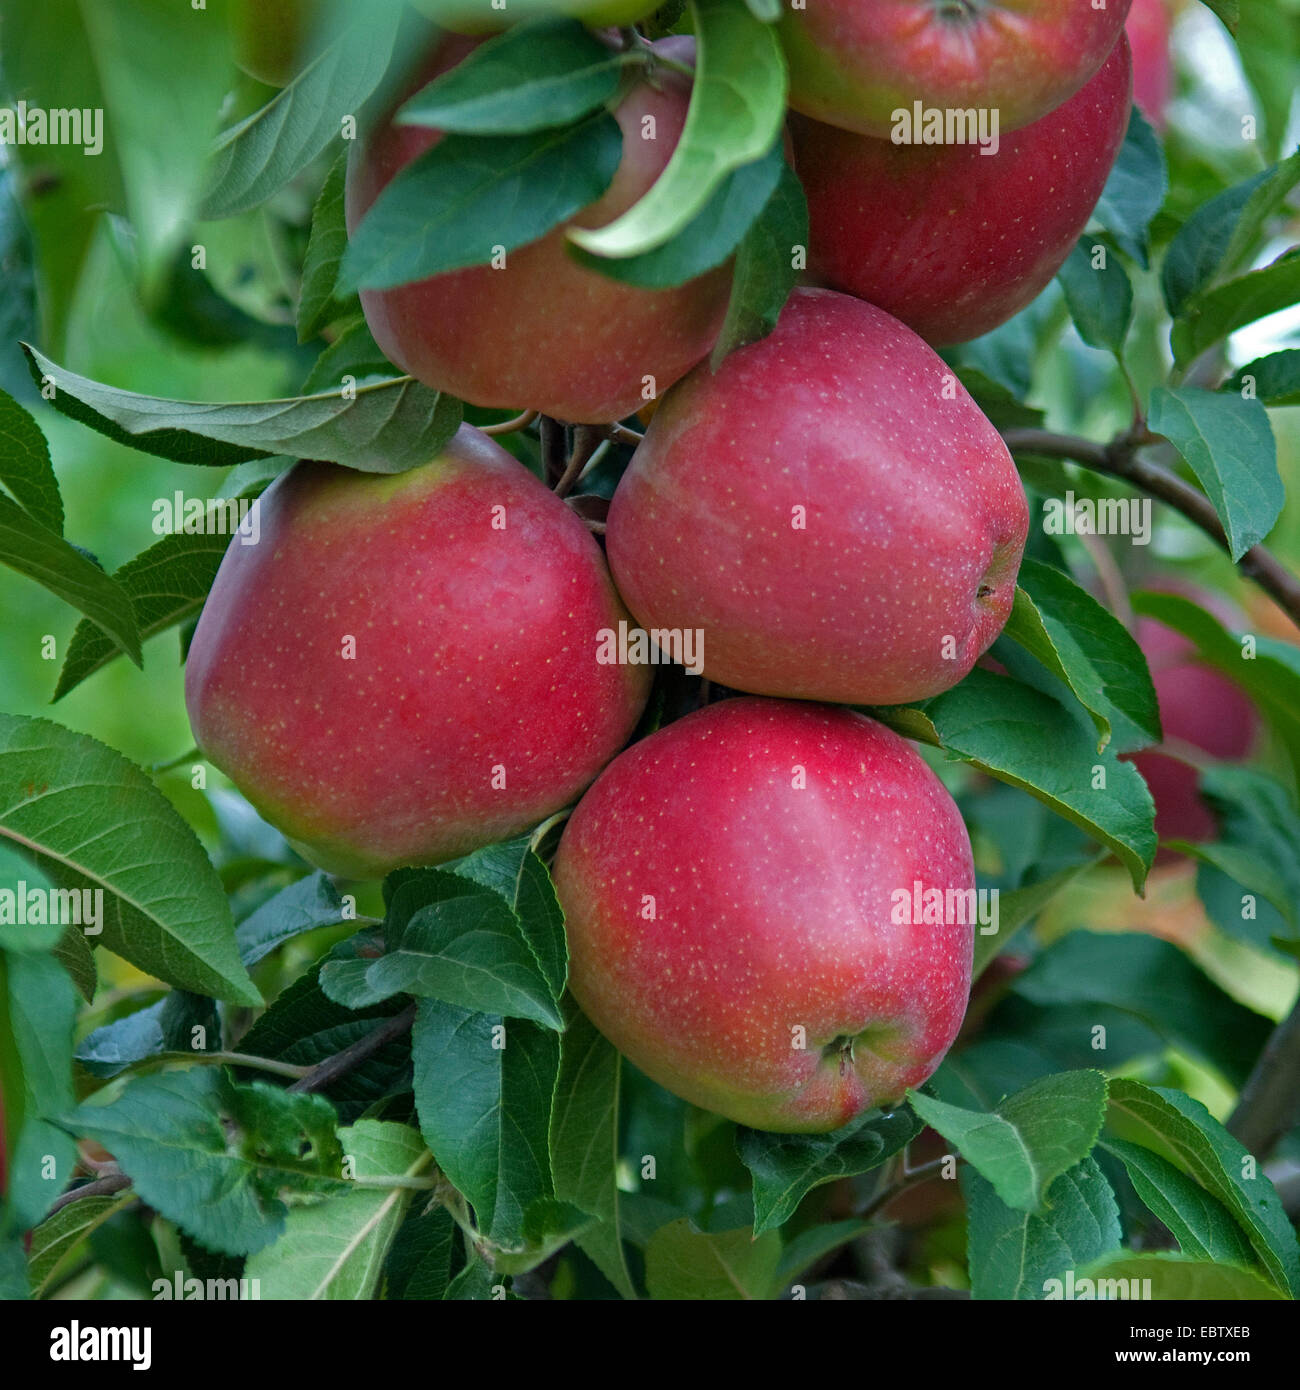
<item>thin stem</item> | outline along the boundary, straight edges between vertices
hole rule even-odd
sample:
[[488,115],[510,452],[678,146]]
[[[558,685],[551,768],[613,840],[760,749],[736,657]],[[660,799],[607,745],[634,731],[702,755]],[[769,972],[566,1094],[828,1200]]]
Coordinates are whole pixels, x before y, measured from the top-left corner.
[[645,438],[643,434],[620,424],[614,424],[607,427],[608,438],[613,442],[629,445],[635,447]]
[[203,756],[197,747],[194,747],[184,754],[167,762],[151,764],[149,770],[152,775],[158,775],[173,770],[179,766],[197,761],[202,761]]
[[491,437],[499,437],[525,429],[538,419],[539,414],[538,410],[530,410],[504,422],[480,427],[480,432]]
[[555,495],[560,498],[566,497],[585,471],[589,462],[597,452],[605,437],[602,429],[590,426],[579,426],[575,428],[573,450],[553,488]]
[[[1123,436],[1107,445],[1037,429],[1008,429],[1002,436],[1012,451],[1071,460],[1091,470],[1127,481],[1177,510],[1230,554],[1230,546],[1214,507],[1205,496],[1169,470],[1137,457],[1137,450],[1156,439],[1143,431]],[[1246,552],[1237,563],[1240,570],[1268,593],[1296,624],[1300,627],[1300,581],[1265,547],[1258,545]]]
[[354,1069],[412,1027],[417,1006],[413,1003],[404,1010],[388,1019],[349,1047],[327,1058],[304,1074],[289,1089],[294,1092],[316,1092],[326,1089],[338,1079]]

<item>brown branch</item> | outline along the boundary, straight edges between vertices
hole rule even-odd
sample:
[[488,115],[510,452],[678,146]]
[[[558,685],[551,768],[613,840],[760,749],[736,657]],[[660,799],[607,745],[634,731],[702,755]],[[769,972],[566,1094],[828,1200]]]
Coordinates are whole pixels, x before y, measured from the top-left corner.
[[573,450],[553,488],[555,495],[561,498],[566,497],[580,478],[586,466],[606,438],[605,430],[601,427],[581,425],[574,428]]
[[[1165,468],[1138,457],[1138,450],[1156,439],[1144,432],[1122,436],[1105,446],[1082,438],[1035,429],[1008,429],[1002,435],[1011,451],[1071,460],[1095,472],[1124,480],[1177,510],[1230,554],[1229,542],[1213,506],[1205,495]],[[1300,626],[1300,580],[1261,544],[1248,550],[1237,563],[1240,571],[1266,591],[1298,626]]]
[[288,1088],[291,1092],[317,1092],[325,1089],[335,1081],[363,1063],[389,1043],[410,1029],[415,1018],[416,1006],[413,1002],[406,1009],[384,1021],[378,1026],[349,1047],[325,1059]]
[[566,430],[563,423],[543,414],[538,420],[541,458],[543,469],[543,479],[547,486],[553,488],[563,475],[566,463],[566,453],[565,442]]
[[64,1193],[51,1205],[47,1218],[74,1202],[92,1196],[110,1195],[131,1186],[132,1179],[119,1171],[98,1178]]
[[1282,1137],[1300,1122],[1300,1001],[1299,997],[1289,1015],[1276,1027],[1244,1087],[1226,1127],[1245,1147],[1262,1160],[1268,1156]]
[[499,437],[525,429],[538,418],[539,412],[535,410],[529,410],[509,420],[495,424],[480,427],[480,432],[491,437]]

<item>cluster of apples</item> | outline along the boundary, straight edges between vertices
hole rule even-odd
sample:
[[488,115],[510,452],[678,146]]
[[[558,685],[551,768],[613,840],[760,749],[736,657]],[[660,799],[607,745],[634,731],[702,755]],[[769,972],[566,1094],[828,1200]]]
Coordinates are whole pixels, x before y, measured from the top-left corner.
[[[809,195],[813,284],[795,290],[773,334],[708,365],[731,288],[728,266],[673,290],[646,290],[607,279],[568,256],[563,227],[490,266],[362,295],[369,327],[388,356],[421,381],[469,401],[593,425],[619,421],[643,405],[649,380],[659,403],[608,510],[607,558],[581,518],[494,441],[469,426],[428,466],[391,477],[302,462],[264,495],[260,544],[229,550],[189,649],[186,698],[199,747],[319,866],[354,878],[448,860],[532,827],[580,797],[554,859],[578,1003],[623,1053],[675,1092],[745,1124],[783,1131],[833,1130],[869,1106],[893,1104],[934,1070],[958,1032],[969,992],[973,927],[936,906],[975,887],[969,839],[953,800],[920,756],[890,729],[844,706],[896,704],[931,696],[959,682],[998,634],[1009,612],[1029,521],[1026,499],[1005,444],[931,344],[965,339],[1001,323],[1043,289],[1083,229],[1125,132],[1131,91],[1124,1],[1022,0],[1013,10],[982,0],[813,0],[781,21],[791,70],[792,156]],[[690,81],[675,68],[654,70],[619,100],[624,156],[608,192],[576,221],[599,227],[633,205],[664,171],[685,123]],[[712,703],[624,749],[648,701],[650,667],[600,660],[628,613],[648,631],[702,636],[704,676],[744,695]],[[384,119],[351,152],[346,189],[350,231],[393,177],[440,135]],[[891,111],[914,104],[995,110],[1001,146],[901,145],[890,140]],[[479,40],[438,33],[415,84],[457,64]],[[667,39],[660,50],[690,60],[691,40]],[[472,11],[473,0],[424,0],[433,9]]]

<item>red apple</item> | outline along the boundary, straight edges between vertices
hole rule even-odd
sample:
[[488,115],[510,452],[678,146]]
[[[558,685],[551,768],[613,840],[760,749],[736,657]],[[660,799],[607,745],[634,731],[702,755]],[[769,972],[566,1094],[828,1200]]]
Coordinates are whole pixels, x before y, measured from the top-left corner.
[[647,696],[649,668],[599,664],[598,632],[626,620],[596,543],[581,521],[516,460],[479,432],[465,427],[434,463],[399,475],[365,474],[321,463],[301,463],[263,495],[257,545],[233,538],[195,632],[186,671],[186,705],[199,747],[308,858],[333,873],[377,877],[399,866],[439,863],[522,831],[572,801],[628,738]]
[[898,110],[911,111],[916,101],[926,108],[997,110],[1004,133],[1032,123],[1071,97],[1101,66],[1122,31],[1129,0],[1106,0],[1098,7],[1086,0],[808,0],[800,8],[786,7],[780,30],[790,68],[790,105],[810,116],[860,133],[888,136]]
[[1134,101],[1155,128],[1162,132],[1166,125],[1166,111],[1172,91],[1173,77],[1170,43],[1171,19],[1165,0],[1134,0],[1125,28],[1132,49]]
[[612,1044],[659,1083],[696,1104],[757,1128],[789,1132],[828,1132],[871,1106],[891,1107],[933,1072],[958,1033],[970,986],[973,928],[960,912],[913,912],[917,889],[965,892],[975,885],[968,835],[952,798],[918,754],[893,732],[854,711],[741,697],[701,709],[633,746],[605,770],[569,820],[555,859],[555,883],[566,916],[573,996]]
[[809,268],[826,283],[884,308],[933,343],[957,343],[990,331],[1030,303],[1052,279],[1083,232],[1124,139],[1130,108],[1130,61],[1127,43],[1121,40],[1099,73],[1063,106],[1024,129],[1000,138],[996,153],[986,154],[979,144],[907,145],[859,135],[795,115],[791,123],[797,168],[807,193],[810,216]]
[[[1214,815],[1199,792],[1197,767],[1179,755],[1178,745],[1221,761],[1239,761],[1249,754],[1259,729],[1258,715],[1248,698],[1229,678],[1196,660],[1194,645],[1182,635],[1151,618],[1141,618],[1135,634],[1148,662],[1157,696],[1165,741],[1164,750],[1139,752],[1132,760],[1149,787],[1156,805],[1156,829],[1160,839],[1208,840],[1218,834]],[[1238,626],[1236,617],[1215,594],[1178,589],[1214,613],[1229,627]],[[1162,850],[1162,863],[1176,857]]]
[[772,335],[729,355],[715,375],[702,366],[662,401],[614,496],[607,521],[608,554],[617,585],[645,628],[701,630],[704,675],[731,687],[758,694],[865,704],[900,703],[934,694],[960,681],[1000,631],[1010,611],[1028,524],[1027,503],[1016,470],[997,432],[934,351],[895,318],[863,302],[824,289],[795,291]]
[[[537,241],[508,253],[505,267],[478,266],[383,291],[364,291],[361,296],[369,328],[386,355],[420,380],[480,406],[539,410],[568,421],[607,422],[626,417],[681,377],[712,348],[725,314],[732,272],[725,266],[674,289],[648,290],[619,283],[573,260],[562,225]],[[587,229],[606,225],[638,201],[665,168],[683,129],[691,84],[674,71],[658,70],[653,81],[636,83],[614,110],[623,134],[623,157],[609,190],[572,222]],[[352,232],[394,175],[440,139],[436,131],[384,121],[367,141],[352,148],[347,179],[347,218]],[[473,44],[452,38],[437,49],[415,85],[421,86],[459,61]],[[693,42],[665,39],[659,50],[681,60],[693,55]]]

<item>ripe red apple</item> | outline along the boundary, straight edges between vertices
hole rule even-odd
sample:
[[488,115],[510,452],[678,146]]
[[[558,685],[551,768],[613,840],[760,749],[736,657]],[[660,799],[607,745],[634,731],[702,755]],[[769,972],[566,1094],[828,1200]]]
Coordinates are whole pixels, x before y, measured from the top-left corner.
[[1099,7],[1086,0],[808,0],[802,8],[786,7],[780,30],[790,69],[790,105],[810,116],[861,133],[888,137],[897,110],[911,111],[918,100],[925,108],[997,110],[1004,133],[1028,125],[1068,99],[1100,68],[1123,28],[1129,0],[1107,0]]
[[1126,26],[1126,30],[1132,50],[1134,75],[1134,101],[1155,128],[1163,132],[1166,124],[1166,112],[1173,86],[1172,62],[1170,49],[1171,17],[1165,0],[1133,0]]
[[235,46],[236,62],[248,74],[269,85],[285,86],[296,73],[304,41],[319,7],[318,0],[232,0],[229,16]]
[[573,996],[618,1050],[662,1085],[695,1103],[757,1129],[818,1133],[837,1128],[870,1106],[890,1107],[933,1072],[958,1033],[970,986],[973,930],[960,913],[913,912],[916,889],[967,892],[975,885],[969,840],[954,801],[918,754],[893,732],[854,711],[742,697],[701,709],[632,746],[601,775],[567,823],[553,871],[567,923]]
[[618,588],[643,627],[702,630],[704,675],[750,693],[864,704],[902,703],[944,691],[962,678],[999,633],[1009,613],[1028,525],[1026,496],[1003,440],[939,357],[914,333],[879,309],[830,290],[796,290],[771,336],[730,354],[715,375],[703,365],[662,401],[614,496],[607,521],[608,554]]
[[434,463],[399,475],[365,474],[321,463],[300,463],[262,497],[258,544],[233,539],[197,626],[186,667],[186,700],[196,740],[207,757],[230,776],[259,810],[321,868],[352,877],[377,877],[399,866],[439,863],[522,831],[572,801],[628,738],[647,696],[649,669],[598,663],[598,632],[626,620],[595,541],[580,520],[509,454],[479,432],[465,427]]
[[1130,57],[1123,38],[1102,68],[1069,102],[1025,128],[1000,138],[996,153],[986,154],[979,144],[911,145],[860,135],[796,115],[791,122],[796,165],[807,194],[810,216],[809,268],[828,285],[863,298],[896,316],[933,344],[958,343],[992,330],[1030,303],[1053,278],[1083,232],[1123,141],[1130,111]]
[[[505,267],[478,266],[388,290],[361,293],[369,329],[388,357],[425,383],[480,406],[539,410],[564,420],[595,423],[623,419],[680,378],[710,350],[724,319],[732,272],[726,265],[678,288],[651,290],[621,284],[573,260],[562,225],[537,241],[508,253]],[[614,111],[623,133],[623,157],[609,190],[573,221],[587,228],[605,225],[633,205],[652,186],[672,155],[685,121],[691,84],[679,74],[659,69],[652,84],[643,80],[630,89]],[[347,214],[351,233],[391,178],[441,137],[433,130],[384,122],[367,141],[354,146],[348,163]],[[472,44],[452,38],[438,47],[416,86],[458,63]],[[692,40],[663,40],[659,50],[680,60],[692,57]]]
[[[1160,748],[1136,754],[1132,760],[1149,787],[1156,805],[1155,827],[1160,839],[1208,840],[1218,834],[1214,815],[1199,792],[1197,767],[1179,755],[1178,745],[1222,761],[1239,761],[1249,755],[1259,728],[1258,714],[1244,692],[1223,674],[1197,661],[1193,644],[1182,635],[1151,618],[1141,618],[1135,634],[1148,662],[1157,696],[1165,742]],[[1237,626],[1236,617],[1217,596],[1194,590],[1179,590],[1213,612],[1229,627]],[[1177,857],[1161,850],[1161,863]]]

